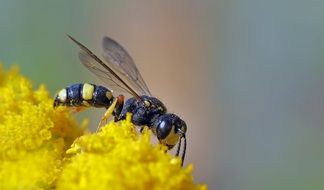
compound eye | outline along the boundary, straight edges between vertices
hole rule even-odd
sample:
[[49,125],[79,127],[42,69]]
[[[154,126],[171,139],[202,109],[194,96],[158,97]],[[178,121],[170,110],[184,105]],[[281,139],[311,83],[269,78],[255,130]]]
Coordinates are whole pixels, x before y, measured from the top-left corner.
[[170,149],[172,148],[178,143],[179,139],[179,135],[177,134],[175,129],[176,127],[173,122],[172,118],[164,117],[161,121],[157,127],[156,132],[158,138],[161,143],[165,145]]
[[170,133],[173,127],[171,122],[167,120],[162,120],[157,127],[157,130],[156,131],[158,139],[160,139],[161,140],[166,138]]

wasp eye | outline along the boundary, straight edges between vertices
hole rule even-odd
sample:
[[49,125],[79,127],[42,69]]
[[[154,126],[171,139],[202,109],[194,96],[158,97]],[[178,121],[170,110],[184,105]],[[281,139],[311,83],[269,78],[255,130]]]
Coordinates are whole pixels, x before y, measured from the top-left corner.
[[157,127],[156,132],[158,139],[162,139],[161,140],[166,138],[170,133],[173,127],[171,122],[169,120],[165,119],[163,120],[161,120],[161,121]]

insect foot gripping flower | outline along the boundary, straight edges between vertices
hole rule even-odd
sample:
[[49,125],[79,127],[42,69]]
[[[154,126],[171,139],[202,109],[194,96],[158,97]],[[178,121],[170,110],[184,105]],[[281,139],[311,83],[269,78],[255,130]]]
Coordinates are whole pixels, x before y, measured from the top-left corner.
[[52,105],[52,100],[44,86],[40,86],[37,90],[34,91],[30,81],[19,74],[18,69],[14,68],[6,73],[0,63],[0,159],[0,189],[50,189],[54,188],[53,184],[60,172],[62,160],[66,150],[78,136],[82,135],[83,130],[77,127],[75,120],[66,112],[59,110],[53,110]]
[[150,130],[144,130],[143,134],[138,134],[133,124],[131,123],[130,114],[128,114],[127,119],[116,123],[111,121],[97,133],[82,136],[76,140],[67,152],[68,156],[61,175],[57,181],[57,189],[151,189],[207,189],[206,185],[200,185],[194,184],[192,176],[192,164],[185,168],[181,168],[181,159],[172,157],[170,154],[165,153],[166,147],[159,146],[153,146],[150,140]]

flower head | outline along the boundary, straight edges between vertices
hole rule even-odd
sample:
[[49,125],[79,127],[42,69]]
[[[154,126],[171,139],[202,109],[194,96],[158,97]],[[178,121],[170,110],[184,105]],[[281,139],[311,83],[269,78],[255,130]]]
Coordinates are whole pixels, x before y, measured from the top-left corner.
[[77,127],[75,120],[67,112],[52,109],[52,99],[49,97],[47,89],[42,85],[37,90],[33,90],[31,82],[27,79],[20,75],[17,67],[12,68],[9,72],[5,72],[0,64],[0,98],[1,102],[0,107],[0,189],[23,189],[46,188],[50,188],[60,172],[61,162],[65,154],[66,149],[71,145],[75,138],[83,134],[83,130]]
[[153,146],[151,142],[151,134],[149,130],[145,130],[139,135],[131,121],[129,114],[127,119],[117,123],[111,122],[102,128],[101,131],[95,134],[84,135],[76,140],[67,152],[70,157],[66,162],[60,178],[58,180],[58,189],[145,189],[204,189],[206,186],[195,185],[191,176],[192,168],[192,164],[183,169],[179,158],[175,158],[165,152],[167,149],[163,146]]
[[0,65],[0,189],[207,189],[206,185],[199,185],[195,184],[191,173],[193,168],[191,164],[184,168],[181,167],[181,160],[166,153],[166,147],[159,145],[152,145],[150,131],[146,129],[143,133],[138,133],[131,121],[131,115],[127,115],[127,119],[116,123],[111,121],[97,133],[91,134],[84,134],[84,127],[78,127],[76,122],[65,108],[52,109],[53,102],[44,86],[40,86],[37,90],[33,90],[29,80],[21,76],[16,67],[5,73]]

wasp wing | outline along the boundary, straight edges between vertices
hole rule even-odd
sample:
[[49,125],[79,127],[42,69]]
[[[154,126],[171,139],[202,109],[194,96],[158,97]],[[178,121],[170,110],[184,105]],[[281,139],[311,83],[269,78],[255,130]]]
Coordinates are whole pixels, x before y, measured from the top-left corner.
[[81,49],[79,53],[79,58],[82,64],[89,70],[96,75],[104,82],[115,91],[121,91],[126,92],[134,96],[135,97],[139,98],[139,96],[120,76],[120,74],[118,74],[110,67],[100,59],[98,57],[82,44],[76,40],[72,37],[68,35],[68,37],[78,45]]
[[104,58],[109,65],[114,68],[114,70],[120,74],[139,94],[151,96],[151,94],[145,82],[142,77],[133,60],[129,54],[127,52],[119,43],[112,39],[108,37],[104,37],[103,40],[103,51],[104,49],[103,56]]
[[79,53],[79,58],[81,63],[89,70],[97,76],[112,89],[115,93],[118,92],[126,92],[130,94],[133,94],[118,80],[114,78],[106,72],[108,71],[103,68],[98,66],[98,64],[90,55],[85,52],[81,50]]

